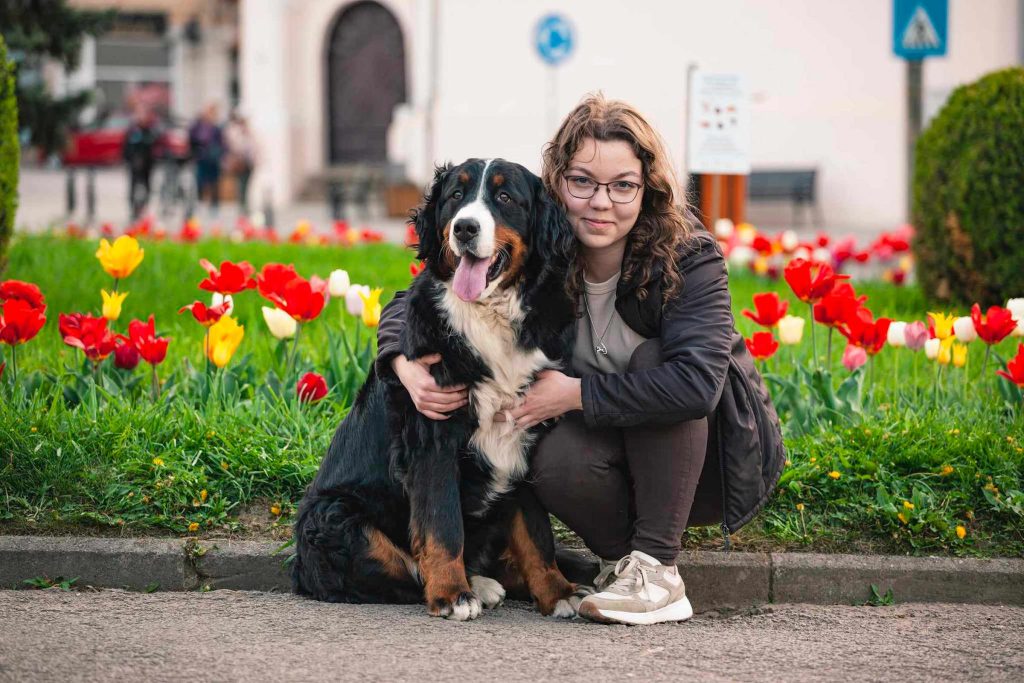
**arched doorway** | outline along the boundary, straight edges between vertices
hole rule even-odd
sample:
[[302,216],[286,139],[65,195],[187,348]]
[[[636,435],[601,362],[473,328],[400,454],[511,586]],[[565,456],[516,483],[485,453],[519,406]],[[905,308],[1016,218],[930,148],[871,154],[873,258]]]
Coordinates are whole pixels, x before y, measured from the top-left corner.
[[376,2],[364,1],[351,4],[340,12],[328,36],[327,55],[327,130],[327,157],[329,164],[382,163],[387,159],[386,136],[395,105],[406,101],[405,51],[401,28],[392,13]]

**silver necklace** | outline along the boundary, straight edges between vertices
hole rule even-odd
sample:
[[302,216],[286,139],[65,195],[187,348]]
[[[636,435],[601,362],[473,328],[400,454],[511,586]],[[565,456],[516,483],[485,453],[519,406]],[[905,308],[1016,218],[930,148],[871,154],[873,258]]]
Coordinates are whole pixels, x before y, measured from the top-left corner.
[[608,357],[608,350],[603,340],[609,329],[614,315],[614,310],[605,328],[604,333],[598,334],[593,317],[591,313],[587,294],[584,291],[584,301],[587,314],[589,320],[593,335],[597,338],[597,342],[594,346],[594,352]]

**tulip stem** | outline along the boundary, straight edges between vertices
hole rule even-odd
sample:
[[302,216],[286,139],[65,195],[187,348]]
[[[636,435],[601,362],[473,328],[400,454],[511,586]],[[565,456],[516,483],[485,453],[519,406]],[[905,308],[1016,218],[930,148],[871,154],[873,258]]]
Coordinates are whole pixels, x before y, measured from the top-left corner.
[[17,345],[11,345],[12,371],[12,387],[17,387]]
[[116,293],[118,292],[119,280],[120,279],[115,277],[114,279],[113,292]]
[[296,329],[286,375],[290,380],[296,364],[297,358],[297,350],[299,338],[301,333],[302,326],[301,322],[296,324]]
[[814,369],[818,369],[818,359],[816,353],[816,345],[814,329],[813,303],[808,302],[811,313],[810,318],[810,326],[812,346],[812,366]]
[[210,353],[209,340],[210,336],[209,327],[206,327],[204,346],[205,370],[205,374],[207,378],[209,378],[210,372],[210,364],[209,351]]
[[826,359],[827,369],[831,370],[832,354],[832,340],[834,329],[833,327],[829,327],[829,330],[827,338],[827,357]]
[[159,397],[159,382],[156,365],[152,365],[152,393],[153,401],[156,402]]
[[991,351],[991,345],[986,345],[986,350],[984,358],[983,363],[981,374],[981,380],[984,386],[986,386],[986,392],[988,392],[988,386],[985,382],[985,376],[988,362]]

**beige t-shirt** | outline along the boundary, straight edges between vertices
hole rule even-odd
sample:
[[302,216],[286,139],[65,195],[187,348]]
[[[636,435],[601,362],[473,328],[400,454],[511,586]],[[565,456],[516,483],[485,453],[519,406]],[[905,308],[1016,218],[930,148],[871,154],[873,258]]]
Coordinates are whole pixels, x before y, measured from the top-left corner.
[[[625,373],[634,349],[647,339],[627,326],[615,309],[615,297],[617,284],[621,276],[621,271],[605,282],[594,283],[584,280],[586,301],[579,301],[577,339],[573,356],[573,369],[579,375]],[[607,350],[607,355],[596,351],[600,341]]]

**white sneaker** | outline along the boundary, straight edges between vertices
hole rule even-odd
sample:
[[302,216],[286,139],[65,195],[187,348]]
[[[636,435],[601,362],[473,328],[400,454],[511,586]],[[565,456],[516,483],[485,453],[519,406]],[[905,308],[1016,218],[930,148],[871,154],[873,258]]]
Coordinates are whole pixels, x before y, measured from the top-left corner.
[[644,553],[634,550],[631,554],[619,560],[607,577],[602,570],[597,580],[607,585],[598,585],[599,593],[585,597],[579,606],[579,614],[591,620],[603,623],[618,623],[644,625],[672,621],[684,621],[693,616],[692,607],[685,593],[684,583],[675,565],[664,565]]

